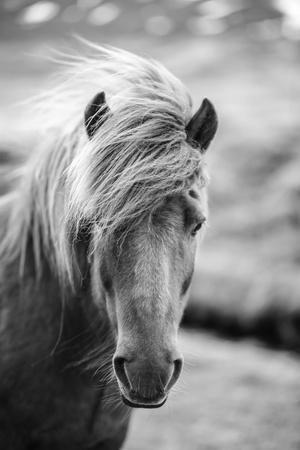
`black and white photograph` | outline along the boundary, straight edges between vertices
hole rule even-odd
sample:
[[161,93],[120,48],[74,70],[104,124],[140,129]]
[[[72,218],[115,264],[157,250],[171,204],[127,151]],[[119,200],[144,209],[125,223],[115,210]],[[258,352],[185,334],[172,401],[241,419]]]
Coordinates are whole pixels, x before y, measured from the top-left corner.
[[0,0],[0,450],[300,450],[300,0]]

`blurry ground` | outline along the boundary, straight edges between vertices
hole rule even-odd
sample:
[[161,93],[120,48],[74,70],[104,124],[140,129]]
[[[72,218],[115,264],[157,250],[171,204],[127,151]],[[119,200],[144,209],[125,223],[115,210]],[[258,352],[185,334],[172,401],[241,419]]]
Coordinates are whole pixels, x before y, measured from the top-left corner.
[[134,414],[125,450],[151,450],[156,449],[175,450],[299,450],[300,446],[299,422],[300,416],[300,361],[292,358],[288,353],[270,351],[249,342],[239,342],[221,341],[201,333],[183,332],[182,337],[182,348],[185,355],[185,368],[178,386],[165,405],[157,410],[138,410]]
[[[187,324],[211,328],[235,335],[255,335],[271,343],[300,350],[300,144],[300,4],[298,0],[164,0],[160,1],[142,0],[77,0],[55,1],[3,0],[0,5],[0,143],[2,147],[25,146],[29,148],[34,130],[34,118],[28,115],[26,106],[14,103],[46,88],[48,76],[57,69],[48,59],[50,47],[67,49],[72,43],[71,33],[78,33],[97,42],[112,44],[157,58],[184,81],[192,93],[196,109],[204,96],[212,100],[219,114],[220,128],[208,155],[211,176],[210,199],[211,223],[199,252],[190,305],[185,318]],[[250,342],[221,341],[203,334],[185,332],[182,336],[187,367],[182,386],[159,411],[137,411],[126,449],[131,450],[163,449],[212,450],[256,449],[293,450],[300,449],[300,391],[299,362],[287,353],[263,349]]]

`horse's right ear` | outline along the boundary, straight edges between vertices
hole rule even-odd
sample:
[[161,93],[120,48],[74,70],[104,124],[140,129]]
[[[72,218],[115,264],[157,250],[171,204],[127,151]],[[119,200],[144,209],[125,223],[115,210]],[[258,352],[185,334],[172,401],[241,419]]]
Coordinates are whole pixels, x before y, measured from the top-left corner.
[[84,119],[86,130],[89,138],[91,139],[94,135],[105,119],[109,111],[109,108],[106,102],[105,96],[104,92],[100,92],[95,96],[87,106],[85,110]]

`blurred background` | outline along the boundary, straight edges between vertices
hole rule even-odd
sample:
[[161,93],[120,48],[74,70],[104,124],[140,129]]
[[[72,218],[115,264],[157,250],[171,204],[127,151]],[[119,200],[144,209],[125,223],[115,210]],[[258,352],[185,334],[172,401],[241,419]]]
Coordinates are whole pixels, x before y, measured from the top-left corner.
[[142,411],[135,414],[125,448],[140,450],[160,449],[169,450],[300,449],[300,363],[298,357],[300,346],[300,183],[300,0],[68,0],[62,1],[2,0],[0,6],[0,144],[3,151],[22,146],[30,147],[34,134],[34,120],[26,112],[26,105],[19,102],[46,88],[50,75],[58,69],[48,58],[53,48],[65,51],[76,46],[74,33],[102,44],[112,44],[160,60],[186,84],[192,93],[195,109],[206,96],[215,104],[221,125],[208,154],[208,162],[211,174],[210,195],[210,224],[204,241],[199,249],[190,302],[183,321],[182,346],[186,361],[186,367],[181,383],[165,407],[156,411]]

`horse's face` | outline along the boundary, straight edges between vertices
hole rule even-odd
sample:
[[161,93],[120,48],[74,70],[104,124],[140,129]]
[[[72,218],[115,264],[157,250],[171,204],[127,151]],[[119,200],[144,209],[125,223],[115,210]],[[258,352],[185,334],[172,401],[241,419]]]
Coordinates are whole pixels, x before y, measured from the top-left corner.
[[[171,388],[179,377],[182,366],[182,358],[177,347],[177,332],[184,308],[193,271],[196,245],[195,235],[205,221],[206,215],[206,203],[205,190],[196,183],[180,194],[167,197],[153,213],[128,231],[112,237],[111,241],[102,257],[100,272],[105,294],[106,306],[111,323],[116,335],[117,345],[113,360],[114,370],[124,402],[133,407],[158,407],[164,403]],[[200,107],[185,127],[187,143],[204,154],[215,134],[217,127],[217,117],[213,106],[209,100],[204,99]],[[88,136],[91,140],[101,125],[112,113],[106,103],[104,92],[100,92],[91,100],[85,111],[85,125]],[[165,126],[160,125],[161,134]]]
[[182,366],[182,357],[177,346],[177,332],[185,305],[193,271],[196,246],[196,235],[206,218],[206,199],[205,190],[194,185],[180,195],[166,198],[159,207],[146,219],[127,233],[120,248],[115,244],[106,252],[101,269],[101,277],[105,292],[107,310],[117,338],[117,346],[113,360],[114,370],[124,402],[133,407],[158,407],[164,403],[171,388],[179,377]]

